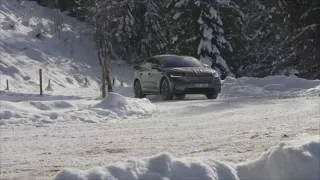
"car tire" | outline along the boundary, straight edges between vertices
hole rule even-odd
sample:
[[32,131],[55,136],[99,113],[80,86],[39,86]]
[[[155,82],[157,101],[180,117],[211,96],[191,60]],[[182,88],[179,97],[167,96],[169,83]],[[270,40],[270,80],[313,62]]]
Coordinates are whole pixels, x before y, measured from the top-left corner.
[[172,93],[169,85],[169,81],[165,78],[161,81],[160,91],[161,97],[162,95],[163,100],[172,100],[173,98],[173,93]]
[[217,99],[218,98],[218,94],[214,93],[216,94],[206,94],[207,99]]
[[136,80],[134,84],[134,92],[135,98],[145,98],[146,96],[147,95],[143,94],[140,81],[138,80]]
[[183,100],[185,98],[186,94],[177,94],[175,95],[176,99],[181,100]]

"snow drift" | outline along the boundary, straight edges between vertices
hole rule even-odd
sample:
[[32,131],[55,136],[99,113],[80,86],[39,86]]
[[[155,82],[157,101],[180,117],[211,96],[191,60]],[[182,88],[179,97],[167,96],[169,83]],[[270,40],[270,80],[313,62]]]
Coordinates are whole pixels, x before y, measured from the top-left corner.
[[40,97],[29,97],[30,99],[26,101],[24,100],[20,102],[14,102],[18,99],[11,99],[7,97],[6,101],[1,102],[0,119],[0,124],[28,124],[46,123],[65,122],[80,121],[88,123],[96,123],[103,120],[120,119],[131,117],[131,118],[151,115],[156,110],[155,106],[147,99],[138,99],[125,97],[116,93],[109,93],[106,98],[99,100],[77,99],[69,99],[68,101],[62,100],[54,100],[52,96],[45,96],[40,99]]
[[128,98],[116,93],[109,93],[106,98],[102,99],[100,102],[93,106],[93,108],[106,109],[112,110],[115,113],[122,116],[144,115],[151,114],[155,109],[155,105],[152,104],[148,99],[144,99]]
[[252,179],[320,179],[320,140],[318,135],[314,137],[306,137],[294,141],[281,143],[277,146],[272,148],[258,159],[250,162],[236,165],[230,165],[211,159],[181,158],[177,159],[166,153],[155,156],[148,159],[138,160],[131,160],[125,163],[94,168],[86,171],[73,169],[64,169],[59,172],[54,180],[97,180],[108,179],[131,180],[142,180],[146,179],[163,180],[219,180],[226,179],[231,180]]
[[64,169],[56,176],[55,180],[97,180],[108,179],[131,180],[199,180],[214,180],[223,179],[234,180],[238,180],[235,170],[232,167],[217,161],[203,161],[195,159],[186,158],[176,159],[169,154],[164,153],[145,160],[131,160],[124,164],[113,165],[105,167],[100,167],[92,169],[87,171],[83,171],[71,169]]
[[320,95],[320,80],[308,80],[300,78],[294,75],[288,76],[280,75],[278,76],[271,76],[263,78],[245,77],[240,78],[236,79],[231,77],[228,77],[223,81],[222,86],[221,96],[254,96],[277,95]]
[[262,180],[279,179],[301,179],[316,180],[320,179],[320,145],[319,136],[311,138],[302,138],[296,141],[286,143],[281,143],[277,146],[272,148],[267,152],[261,156],[258,160],[242,164],[237,166],[237,170],[239,178],[249,180],[258,179]]

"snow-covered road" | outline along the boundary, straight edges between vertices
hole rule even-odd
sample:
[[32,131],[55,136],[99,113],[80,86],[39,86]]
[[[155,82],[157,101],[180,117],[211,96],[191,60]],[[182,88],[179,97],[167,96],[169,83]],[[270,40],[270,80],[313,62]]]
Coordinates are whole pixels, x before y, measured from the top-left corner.
[[320,104],[320,96],[312,96],[308,97],[280,98],[265,97],[257,98],[242,97],[238,98],[223,98],[216,100],[189,100],[169,102],[156,102],[156,112],[150,117],[135,119],[109,120],[103,123],[66,123],[46,124],[42,126],[22,125],[10,125],[0,126],[1,138],[1,179],[52,179],[63,167],[72,167],[80,169],[106,165],[116,161],[124,161],[129,158],[149,156],[164,152],[168,152],[177,157],[193,156],[200,157],[209,157],[228,162],[241,162],[256,158],[263,152],[282,141],[297,137],[304,133],[313,134],[319,134]]

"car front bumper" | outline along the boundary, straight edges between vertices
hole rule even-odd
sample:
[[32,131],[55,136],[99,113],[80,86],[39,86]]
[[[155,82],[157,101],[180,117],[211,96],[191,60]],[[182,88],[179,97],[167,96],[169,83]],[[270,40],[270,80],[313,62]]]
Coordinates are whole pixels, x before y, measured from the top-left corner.
[[215,78],[210,82],[188,82],[181,80],[173,78],[170,78],[170,87],[173,93],[176,94],[219,94],[221,91],[221,82],[219,77]]

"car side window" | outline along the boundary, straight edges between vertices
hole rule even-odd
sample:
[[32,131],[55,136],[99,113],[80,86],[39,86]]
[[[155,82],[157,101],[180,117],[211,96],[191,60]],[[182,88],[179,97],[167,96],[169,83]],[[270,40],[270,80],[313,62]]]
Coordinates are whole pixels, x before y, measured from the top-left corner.
[[157,65],[161,66],[161,64],[159,60],[160,59],[154,58],[153,59],[152,63],[153,65]]
[[152,65],[152,58],[148,59],[147,59],[144,64],[144,67],[148,69],[151,69]]

